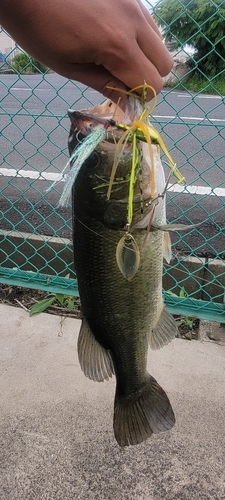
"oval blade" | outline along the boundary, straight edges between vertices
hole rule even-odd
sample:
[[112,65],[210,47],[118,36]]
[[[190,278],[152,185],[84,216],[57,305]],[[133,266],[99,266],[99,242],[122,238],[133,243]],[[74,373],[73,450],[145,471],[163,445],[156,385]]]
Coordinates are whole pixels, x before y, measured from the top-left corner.
[[139,267],[140,263],[140,252],[137,244],[133,236],[129,234],[125,234],[120,240],[117,246],[116,253],[116,258],[117,264],[121,272],[125,278],[129,281],[133,278],[137,271]]

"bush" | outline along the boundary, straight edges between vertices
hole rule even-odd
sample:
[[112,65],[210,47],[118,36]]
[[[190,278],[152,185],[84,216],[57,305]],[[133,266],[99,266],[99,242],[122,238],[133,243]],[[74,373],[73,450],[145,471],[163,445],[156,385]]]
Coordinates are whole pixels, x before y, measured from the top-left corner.
[[217,94],[223,96],[225,95],[225,82],[223,77],[213,77],[215,76],[204,77],[204,75],[197,75],[196,73],[189,76],[185,81],[181,80],[177,82],[166,82],[165,87],[186,90],[193,92],[200,92],[210,94]]
[[23,52],[21,52],[14,57],[11,63],[11,65],[17,72],[25,74],[40,73],[44,73],[49,70],[48,69],[47,67],[30,56]]

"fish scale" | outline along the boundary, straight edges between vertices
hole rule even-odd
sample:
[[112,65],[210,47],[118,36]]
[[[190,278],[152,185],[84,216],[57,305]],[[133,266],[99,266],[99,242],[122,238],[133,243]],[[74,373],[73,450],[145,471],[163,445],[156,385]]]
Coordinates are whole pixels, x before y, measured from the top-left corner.
[[[143,352],[147,352],[148,339],[150,334],[149,326],[152,322],[152,311],[150,307],[146,315],[146,302],[155,301],[155,297],[151,297],[150,281],[146,280],[146,260],[143,259],[136,278],[129,282],[124,279],[117,266],[115,256],[115,251],[120,233],[105,230],[104,226],[100,229],[99,225],[94,226],[98,234],[103,234],[106,239],[101,241],[101,251],[99,251],[99,236],[89,232],[76,222],[74,227],[76,238],[83,242],[79,246],[79,257],[75,249],[75,257],[79,264],[76,271],[79,285],[79,290],[82,306],[82,311],[97,339],[105,348],[110,350],[115,361],[115,368],[123,391],[129,393],[130,387],[134,383],[133,378],[138,385],[140,381],[133,377],[138,365],[142,378],[147,368],[136,364],[136,359],[143,356]],[[132,335],[132,331],[137,331],[142,338],[142,343],[139,342],[137,337]],[[135,351],[134,364],[130,355]],[[143,250],[148,253],[149,242]],[[142,282],[149,292],[143,291]],[[124,376],[119,376],[121,369]],[[151,280],[151,273],[147,274]],[[82,263],[80,258],[82,252]]]

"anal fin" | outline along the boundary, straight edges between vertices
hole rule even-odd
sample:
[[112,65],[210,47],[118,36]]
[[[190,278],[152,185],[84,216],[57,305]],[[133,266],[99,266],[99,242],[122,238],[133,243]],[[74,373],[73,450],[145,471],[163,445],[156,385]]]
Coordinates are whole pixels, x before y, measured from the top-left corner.
[[78,351],[78,357],[81,368],[84,373],[86,377],[94,381],[102,382],[109,379],[114,373],[114,369],[112,359],[109,351],[102,347],[99,343],[95,338],[89,325],[85,317],[82,322],[79,334],[77,347]]
[[177,325],[173,317],[166,309],[163,303],[161,312],[155,325],[150,335],[149,342],[150,347],[154,350],[158,349],[162,347],[172,341],[172,339],[176,336],[177,330]]

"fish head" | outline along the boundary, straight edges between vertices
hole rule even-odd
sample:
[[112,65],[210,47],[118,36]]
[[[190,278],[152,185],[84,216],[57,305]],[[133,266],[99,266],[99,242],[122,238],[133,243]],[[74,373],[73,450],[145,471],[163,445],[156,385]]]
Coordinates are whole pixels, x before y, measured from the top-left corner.
[[[71,122],[71,126],[68,145],[70,154],[77,148],[79,144],[96,131],[105,127],[105,133],[104,137],[87,159],[83,163],[79,173],[77,181],[81,190],[81,182],[88,188],[89,202],[94,208],[99,204],[101,212],[104,213],[104,223],[122,230],[127,226],[127,209],[129,196],[133,149],[132,137],[128,137],[126,141],[120,142],[125,132],[112,123],[120,123],[131,126],[134,119],[134,112],[123,111],[111,101],[107,100],[101,105],[80,111],[69,110],[69,115]],[[164,204],[159,196],[165,184],[164,173],[160,163],[156,162],[157,171],[155,176],[155,191],[150,193],[152,169],[151,159],[148,155],[145,142],[138,141],[137,150],[138,159],[133,186],[133,214],[132,225],[142,228],[147,227],[155,198],[157,207],[156,214],[161,212]],[[118,160],[109,197],[108,192],[112,170],[115,165],[115,156]],[[158,155],[156,146],[152,146],[154,155]]]
[[[115,157],[116,149],[117,144],[124,131],[119,130],[114,126],[110,125],[106,131],[104,139],[96,147],[93,152],[83,164],[83,172],[85,169],[85,175],[91,184],[93,189],[97,191],[97,196],[106,196],[110,177]],[[116,107],[112,101],[107,101],[101,105],[80,111],[69,110],[68,112],[71,122],[71,126],[68,144],[70,155],[78,145],[88,136],[99,129],[103,128],[103,124],[112,119],[116,121],[122,121],[124,114],[121,109]],[[119,199],[128,193],[126,188],[124,191],[122,183],[118,187],[119,181],[130,174],[131,165],[132,145],[131,141],[129,141],[123,151],[117,167],[115,183],[118,189],[113,189],[111,199]]]

